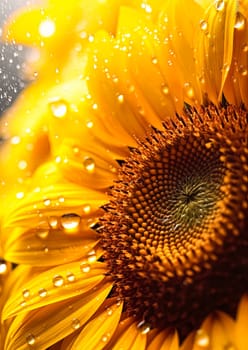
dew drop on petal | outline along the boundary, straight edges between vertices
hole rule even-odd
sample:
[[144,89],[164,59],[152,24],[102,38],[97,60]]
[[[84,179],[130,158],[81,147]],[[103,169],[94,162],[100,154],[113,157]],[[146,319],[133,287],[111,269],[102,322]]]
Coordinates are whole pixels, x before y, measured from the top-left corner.
[[91,210],[91,206],[88,204],[87,204],[83,206],[82,209],[85,215],[86,213],[86,215],[90,214]]
[[47,20],[42,21],[39,26],[39,32],[41,36],[47,38],[47,37],[51,37],[55,32],[56,27],[54,21],[50,19],[45,19]]
[[64,118],[66,116],[68,109],[67,103],[63,100],[54,100],[49,104],[50,108],[51,111],[53,116],[57,118]]
[[197,330],[195,337],[195,344],[203,348],[206,347],[208,347],[210,340],[208,335],[206,331],[202,329],[198,329],[200,330]]
[[21,199],[24,198],[24,194],[25,196],[24,192],[21,191],[16,193],[16,197],[17,199]]
[[7,271],[8,268],[7,265],[6,261],[2,259],[0,259],[0,275],[4,275]]
[[80,328],[80,320],[76,319],[73,319],[72,322],[72,327],[75,331],[76,330]]
[[18,168],[21,170],[25,170],[27,167],[27,162],[24,160],[20,160],[18,164]]
[[215,2],[215,6],[217,11],[223,11],[225,6],[225,1],[223,0],[216,0]]
[[41,298],[43,298],[47,296],[47,290],[43,288],[39,289],[38,293]]
[[158,61],[157,57],[152,57],[152,62],[155,66],[158,62]]
[[87,171],[87,172],[92,173],[95,169],[95,163],[93,159],[89,157],[85,158],[85,159],[83,163],[84,166]]
[[201,30],[205,32],[208,28],[208,24],[205,20],[201,20],[200,22],[200,26]]
[[83,262],[80,264],[80,268],[83,273],[87,273],[90,272],[91,267],[89,263],[85,262]]
[[236,19],[234,27],[235,29],[242,30],[244,28],[245,24],[245,19],[243,15],[239,12],[237,12],[236,17]]
[[11,144],[16,145],[20,143],[21,142],[21,138],[18,136],[13,136],[11,139]]
[[93,126],[94,125],[92,121],[88,121],[86,124],[87,128],[91,129]]
[[119,94],[117,97],[118,102],[121,104],[124,102],[124,95],[123,94]]
[[74,274],[70,272],[68,272],[66,276],[67,280],[67,281],[71,283],[75,281],[75,279],[76,279]]
[[194,97],[194,90],[190,83],[188,83],[188,82],[184,84],[184,89],[187,97],[191,99]]
[[48,219],[48,223],[52,229],[54,229],[58,228],[59,223],[58,218],[54,216],[50,216]]
[[243,76],[247,76],[248,72],[247,68],[243,66],[240,66],[239,71],[239,73]]
[[95,250],[91,250],[88,254],[88,262],[91,263],[95,262],[97,259]]
[[62,215],[61,220],[61,225],[65,230],[69,232],[69,231],[73,231],[77,229],[80,223],[81,219],[81,218],[78,214],[74,213],[70,213]]
[[242,51],[244,52],[248,52],[248,44],[246,43],[242,45]]
[[38,231],[36,235],[37,235],[38,238],[42,239],[46,239],[48,237],[49,233],[49,231],[47,230],[43,230],[45,231]]
[[26,299],[30,297],[30,291],[28,289],[24,289],[22,292],[23,297]]
[[169,93],[169,87],[166,85],[162,85],[162,92],[164,95],[168,95]]
[[107,343],[110,338],[110,333],[107,333],[103,335],[101,339],[101,340],[103,343]]
[[45,199],[43,202],[44,206],[49,206],[51,204],[51,200],[49,199]]
[[27,344],[31,346],[34,345],[35,345],[36,340],[34,335],[33,334],[29,334],[26,338]]
[[55,275],[53,278],[53,285],[56,287],[60,287],[64,284],[64,280],[62,276],[60,275]]
[[138,323],[137,327],[139,330],[141,334],[145,334],[149,333],[149,332],[151,329],[151,325],[148,323],[144,321],[142,321]]

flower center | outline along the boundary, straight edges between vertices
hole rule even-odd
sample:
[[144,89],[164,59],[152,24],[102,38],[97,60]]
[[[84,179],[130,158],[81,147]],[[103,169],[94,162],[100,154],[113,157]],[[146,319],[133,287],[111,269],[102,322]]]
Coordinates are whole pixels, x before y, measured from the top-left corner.
[[248,190],[248,175],[247,114],[240,110],[237,118],[237,112],[232,108],[217,110],[214,106],[196,111],[189,110],[182,115],[165,121],[163,131],[153,130],[150,136],[136,149],[131,152],[130,158],[125,161],[121,169],[118,180],[111,189],[110,202],[106,207],[106,212],[102,219],[100,232],[102,245],[105,252],[104,256],[115,284],[114,292],[124,299],[126,311],[136,316],[139,321],[144,320],[152,326],[160,327],[175,326],[183,337],[190,331],[199,326],[204,317],[217,308],[233,313],[239,298],[248,288],[248,256],[247,252],[248,240],[246,233],[247,224]]

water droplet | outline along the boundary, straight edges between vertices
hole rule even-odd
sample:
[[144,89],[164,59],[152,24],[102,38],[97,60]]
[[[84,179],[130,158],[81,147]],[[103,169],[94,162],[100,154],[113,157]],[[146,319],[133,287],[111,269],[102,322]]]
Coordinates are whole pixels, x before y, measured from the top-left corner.
[[92,121],[88,121],[86,124],[87,128],[91,129],[93,127],[94,123]]
[[31,346],[35,344],[36,340],[34,335],[33,334],[29,334],[26,338],[27,344]]
[[162,88],[162,90],[163,94],[168,95],[169,93],[169,87],[167,85],[163,85]]
[[120,104],[122,104],[124,101],[124,96],[125,95],[121,94],[117,96],[117,99]]
[[43,298],[47,296],[47,290],[43,288],[39,289],[38,293],[41,298]]
[[19,160],[18,167],[20,170],[25,170],[27,167],[27,162],[25,160],[21,160],[20,162]]
[[70,282],[74,282],[75,280],[75,275],[73,273],[69,272],[68,272],[66,276],[66,277],[69,283]]
[[42,239],[46,239],[48,237],[49,231],[47,230],[45,231],[38,231],[36,235],[37,235],[38,238]]
[[147,334],[150,330],[151,329],[151,325],[143,320],[144,321],[139,322],[137,326],[137,327],[141,333],[142,334]]
[[242,66],[239,67],[239,72],[242,76],[246,76],[248,73],[248,71],[246,67]]
[[248,50],[248,44],[246,43],[242,45],[242,48],[243,52],[247,52]]
[[53,229],[58,228],[58,226],[59,222],[57,217],[53,216],[52,216],[48,218],[48,222],[51,228]]
[[225,6],[225,1],[223,0],[218,0],[216,1],[215,2],[215,6],[217,11],[223,11],[223,10]]
[[61,220],[61,226],[67,231],[73,231],[77,229],[80,223],[81,219],[81,217],[77,214],[73,213],[70,213],[62,215]]
[[184,85],[184,89],[187,97],[191,99],[194,97],[194,90],[190,83],[185,83]]
[[26,299],[30,297],[30,291],[28,289],[24,289],[22,293],[24,298]]
[[152,57],[152,64],[156,64],[155,65],[159,62],[158,61],[157,57]]
[[208,27],[208,23],[204,20],[201,20],[200,23],[200,27],[202,31],[207,31]]
[[49,103],[50,109],[51,111],[53,116],[57,118],[62,118],[66,116],[68,110],[67,103],[63,100],[57,99]]
[[55,275],[53,278],[53,285],[56,287],[60,287],[64,284],[64,280],[62,276],[60,275]]
[[95,102],[92,106],[93,111],[94,110],[97,110],[98,108],[97,102],[96,104]]
[[16,192],[16,197],[17,199],[21,199],[24,198],[24,192],[18,192],[17,194]]
[[85,158],[85,159],[83,163],[84,166],[86,170],[90,173],[92,173],[95,169],[95,163],[93,159],[89,157],[90,158]]
[[91,210],[91,206],[88,204],[87,204],[83,206],[82,209],[85,215],[86,213],[86,215],[90,214]]
[[4,275],[7,271],[8,267],[7,268],[7,264],[5,260],[0,259],[0,275]]
[[244,28],[245,24],[245,19],[243,15],[239,12],[237,12],[236,17],[236,19],[234,27],[235,29],[242,30]]
[[50,19],[45,19],[47,20],[42,21],[39,26],[39,32],[41,36],[47,38],[47,37],[51,37],[55,32],[55,28],[56,29],[54,21]]
[[95,250],[91,250],[88,254],[88,262],[91,263],[95,262],[97,259]]
[[20,143],[21,139],[19,136],[13,136],[11,139],[11,144],[12,144],[16,145]]
[[82,272],[87,273],[89,272],[91,268],[90,264],[86,263],[87,262],[83,262],[80,264],[80,268]]
[[49,199],[45,199],[43,202],[43,203],[45,206],[49,206],[51,204],[51,200]]
[[72,328],[76,330],[80,328],[80,320],[76,319],[73,319],[72,322]]
[[195,344],[202,347],[208,347],[210,340],[208,335],[206,331],[202,329],[198,329],[200,330],[197,330],[195,337]]
[[102,342],[105,343],[110,339],[110,333],[107,333],[103,335],[101,339]]

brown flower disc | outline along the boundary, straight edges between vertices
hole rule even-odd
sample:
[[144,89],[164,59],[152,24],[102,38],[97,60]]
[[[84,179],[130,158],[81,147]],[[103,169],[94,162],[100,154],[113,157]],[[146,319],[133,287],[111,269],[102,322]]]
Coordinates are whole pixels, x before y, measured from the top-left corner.
[[152,129],[151,133],[131,154],[121,167],[118,180],[110,191],[110,202],[105,208],[106,212],[101,221],[100,233],[102,246],[105,252],[104,258],[108,265],[110,275],[115,282],[114,293],[124,299],[126,313],[136,316],[138,321],[144,320],[153,327],[165,327],[172,326],[178,328],[183,337],[191,330],[199,326],[201,321],[212,311],[218,309],[233,313],[242,294],[248,290],[248,245],[247,218],[248,196],[248,112],[233,107],[221,108],[211,106],[197,110],[188,109],[182,114],[164,122],[162,130]]

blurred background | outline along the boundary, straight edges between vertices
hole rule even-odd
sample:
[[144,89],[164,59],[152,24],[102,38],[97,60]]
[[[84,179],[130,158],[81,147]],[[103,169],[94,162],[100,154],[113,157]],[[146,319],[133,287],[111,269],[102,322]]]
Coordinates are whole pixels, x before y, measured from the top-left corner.
[[35,0],[30,1],[26,0],[0,0],[0,114],[13,103],[18,94],[24,87],[27,83],[22,73],[25,67],[25,58],[27,53],[27,49],[21,45],[8,44],[3,42],[2,37],[2,29],[4,24],[7,20],[12,12],[13,12],[18,8],[24,5],[29,5],[35,2]]

